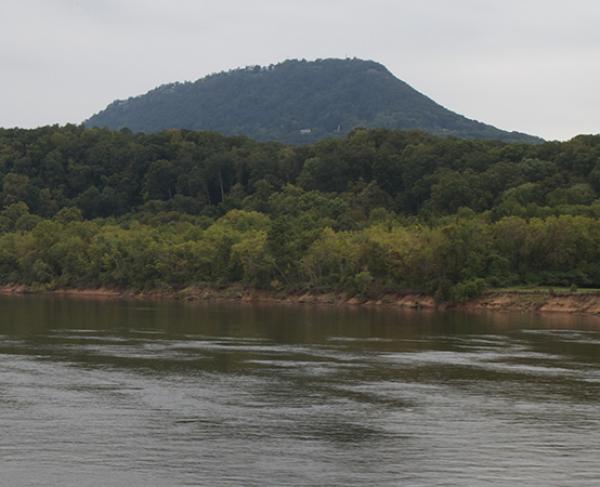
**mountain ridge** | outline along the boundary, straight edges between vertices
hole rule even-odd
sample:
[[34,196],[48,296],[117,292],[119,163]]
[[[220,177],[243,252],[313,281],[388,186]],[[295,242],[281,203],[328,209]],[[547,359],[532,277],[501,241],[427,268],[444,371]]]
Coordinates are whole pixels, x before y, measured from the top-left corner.
[[195,81],[168,83],[126,100],[116,100],[84,122],[86,126],[120,129],[125,127],[137,132],[155,132],[171,128],[214,131],[229,135],[245,135],[261,141],[273,140],[288,143],[312,143],[324,138],[344,135],[357,128],[421,129],[432,134],[471,139],[493,139],[509,142],[541,143],[541,138],[517,132],[509,132],[469,118],[447,109],[393,75],[385,66],[374,61],[354,59],[289,60],[265,67],[251,66],[208,75]]

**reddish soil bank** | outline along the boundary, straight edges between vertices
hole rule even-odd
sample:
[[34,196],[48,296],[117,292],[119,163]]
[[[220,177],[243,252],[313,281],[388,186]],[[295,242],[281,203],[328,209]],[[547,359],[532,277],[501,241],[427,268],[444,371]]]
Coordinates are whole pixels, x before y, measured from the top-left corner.
[[128,299],[198,301],[230,301],[248,303],[270,303],[313,304],[347,306],[385,306],[409,309],[441,310],[452,309],[464,310],[509,311],[550,313],[593,314],[600,315],[600,293],[583,293],[573,292],[556,294],[544,291],[488,291],[478,298],[462,303],[438,303],[432,296],[416,293],[388,294],[376,299],[368,299],[344,294],[328,293],[317,294],[309,293],[288,293],[252,290],[239,287],[232,287],[223,289],[205,288],[188,288],[181,290],[161,290],[145,291],[119,290],[102,288],[94,289],[73,289],[43,290],[32,289],[22,285],[0,286],[0,295],[44,294],[92,299]]

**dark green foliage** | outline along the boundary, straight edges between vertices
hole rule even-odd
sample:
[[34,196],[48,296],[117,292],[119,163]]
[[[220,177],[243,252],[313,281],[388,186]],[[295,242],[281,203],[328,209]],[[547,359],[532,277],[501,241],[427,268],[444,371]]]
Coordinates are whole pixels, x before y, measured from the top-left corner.
[[[312,211],[332,219],[331,226],[348,229],[367,220],[371,211],[380,208],[397,213],[426,217],[453,213],[464,206],[478,212],[492,210],[495,218],[510,215],[529,217],[561,213],[595,215],[600,208],[596,201],[600,188],[596,181],[600,159],[600,137],[578,137],[569,142],[532,145],[439,138],[422,133],[379,130],[356,130],[343,139],[323,141],[309,146],[286,146],[275,143],[259,143],[244,137],[227,137],[212,133],[175,130],[149,135],[67,126],[30,130],[0,129],[0,201],[4,207],[23,201],[33,214],[49,217],[64,207],[78,207],[87,219],[136,213],[173,212],[216,217],[235,207],[279,214],[283,211]],[[577,153],[576,165],[569,157]]]
[[443,300],[458,301],[473,298],[486,288],[528,284],[549,287],[600,287],[600,194],[596,179],[600,160],[600,136],[580,136],[568,142],[532,145],[439,138],[418,132],[356,130],[343,139],[296,147],[256,142],[246,138],[176,130],[148,135],[71,126],[21,130],[0,130],[0,282],[55,287],[109,286],[119,288],[178,288],[197,285],[224,286],[239,283],[253,288],[289,291],[339,291],[371,298],[387,292],[410,290],[431,293]]
[[514,132],[506,132],[449,111],[396,78],[383,66],[375,62],[355,59],[326,59],[312,62],[292,60],[262,68],[255,66],[212,75],[194,82],[167,84],[140,96],[114,102],[84,123],[89,126],[119,129],[126,127],[137,132],[155,132],[172,128],[215,131],[231,135],[243,134],[258,140],[275,140],[287,143],[310,143],[328,137],[339,137],[358,127],[400,129],[419,129],[435,134],[477,139],[494,139],[507,141],[540,142],[541,139]]

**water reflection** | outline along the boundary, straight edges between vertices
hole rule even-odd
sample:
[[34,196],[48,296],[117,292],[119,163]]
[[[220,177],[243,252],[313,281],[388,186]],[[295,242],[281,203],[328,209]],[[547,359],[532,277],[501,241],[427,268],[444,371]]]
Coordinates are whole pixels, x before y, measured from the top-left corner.
[[25,485],[345,485],[595,485],[600,477],[598,428],[600,420],[600,321],[596,318],[497,314],[478,315],[401,312],[397,310],[348,308],[83,301],[42,297],[0,298],[0,449],[3,485]]

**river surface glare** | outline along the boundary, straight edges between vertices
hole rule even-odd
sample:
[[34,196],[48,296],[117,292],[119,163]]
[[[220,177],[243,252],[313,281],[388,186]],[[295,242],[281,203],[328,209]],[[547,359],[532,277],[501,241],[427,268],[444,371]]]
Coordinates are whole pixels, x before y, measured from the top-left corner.
[[600,486],[600,319],[562,316],[443,314],[377,309],[165,303],[77,300],[39,297],[0,297],[0,485],[7,486],[382,486]]

